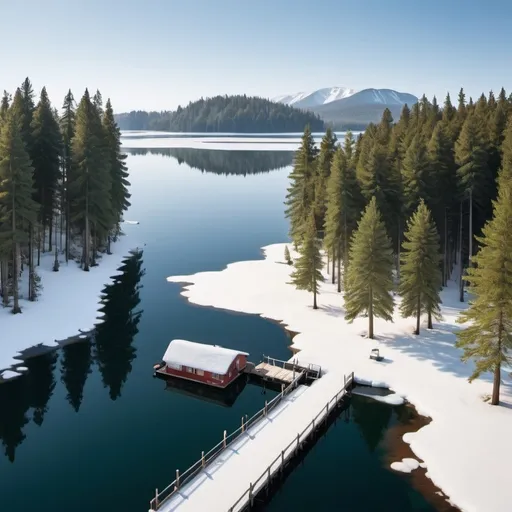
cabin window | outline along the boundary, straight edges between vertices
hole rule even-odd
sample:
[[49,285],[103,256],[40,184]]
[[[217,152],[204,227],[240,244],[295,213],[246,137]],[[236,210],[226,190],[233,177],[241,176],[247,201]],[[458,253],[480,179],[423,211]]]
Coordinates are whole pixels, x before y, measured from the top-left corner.
[[204,371],[202,370],[198,370],[200,369],[196,370],[196,374],[199,376],[204,376]]
[[217,373],[212,373],[212,378],[218,380],[222,380],[222,375],[221,375]]
[[186,372],[194,374],[196,373],[196,369],[191,367],[184,367],[186,368]]
[[179,371],[182,371],[182,366],[178,364],[174,363],[169,363],[167,366],[172,369]]

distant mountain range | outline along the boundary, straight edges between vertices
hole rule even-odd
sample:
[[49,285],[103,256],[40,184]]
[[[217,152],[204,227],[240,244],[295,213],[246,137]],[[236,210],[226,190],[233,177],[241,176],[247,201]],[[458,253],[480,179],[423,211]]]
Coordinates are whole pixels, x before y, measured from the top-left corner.
[[396,121],[399,117],[404,104],[411,106],[418,102],[418,98],[412,94],[399,92],[389,89],[367,89],[357,92],[345,87],[334,87],[316,90],[312,92],[292,94],[273,98],[273,101],[287,104],[297,108],[311,111],[317,114],[326,122],[339,129],[346,128],[358,129],[363,128],[371,122],[378,122],[387,107]]

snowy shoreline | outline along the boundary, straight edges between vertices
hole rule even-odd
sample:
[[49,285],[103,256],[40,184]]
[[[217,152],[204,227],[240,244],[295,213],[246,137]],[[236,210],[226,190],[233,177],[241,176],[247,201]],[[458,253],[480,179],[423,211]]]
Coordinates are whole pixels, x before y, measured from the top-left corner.
[[[426,464],[428,477],[463,511],[509,511],[512,500],[512,489],[508,484],[507,462],[512,456],[512,448],[508,442],[512,424],[512,383],[509,375],[504,372],[500,407],[493,407],[483,402],[483,396],[491,393],[491,375],[469,384],[467,380],[473,365],[460,363],[460,350],[455,348],[455,333],[460,327],[456,322],[457,314],[468,304],[458,302],[458,288],[453,281],[441,294],[444,320],[435,324],[432,331],[423,330],[420,336],[413,336],[414,319],[403,319],[395,314],[393,323],[377,319],[375,325],[377,340],[369,340],[364,337],[367,327],[367,319],[359,318],[352,325],[344,322],[343,298],[328,281],[322,284],[318,310],[312,310],[312,295],[288,285],[291,268],[283,263],[285,243],[263,247],[265,259],[233,263],[220,272],[204,272],[189,276],[168,277],[169,282],[185,284],[182,294],[195,304],[257,315],[282,323],[285,328],[298,333],[293,339],[293,347],[301,351],[295,356],[303,363],[320,364],[334,382],[353,371],[358,382],[394,390],[393,401],[405,399],[415,406],[420,414],[432,418],[432,422],[419,430],[402,436],[416,456]],[[378,362],[368,359],[371,348],[379,348],[384,361]],[[412,469],[415,463],[406,460],[407,469]],[[299,399],[292,407],[300,407]]]
[[[54,254],[44,253],[41,258],[41,264],[37,269],[43,288],[37,301],[31,302],[23,298],[19,301],[23,314],[13,315],[10,308],[0,308],[0,329],[2,341],[0,343],[0,382],[16,377],[23,371],[22,367],[13,372],[12,367],[22,364],[21,353],[36,347],[42,351],[60,347],[62,341],[92,330],[96,324],[101,323],[101,295],[104,288],[110,284],[116,276],[122,274],[120,268],[125,260],[139,247],[132,237],[125,234],[111,246],[112,255],[102,254],[98,266],[90,268],[89,272],[82,271],[74,260],[66,264],[63,255],[59,254],[60,268],[58,272],[52,272]],[[26,296],[26,281],[27,273],[26,269],[20,281],[21,297]]]

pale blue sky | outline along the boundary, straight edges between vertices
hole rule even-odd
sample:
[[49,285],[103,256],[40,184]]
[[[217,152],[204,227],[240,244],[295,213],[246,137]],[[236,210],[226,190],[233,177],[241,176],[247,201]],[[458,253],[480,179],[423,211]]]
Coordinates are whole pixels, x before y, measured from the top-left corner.
[[512,91],[512,1],[440,0],[251,0],[0,0],[1,25],[0,32],[0,88],[12,91],[28,74],[37,90],[46,85],[52,101],[59,107],[69,86],[78,99],[86,86],[93,90],[99,88],[105,97],[110,96],[116,111],[136,109],[172,109],[191,100],[218,94],[246,93],[267,97],[337,85],[360,89],[371,87],[390,88],[419,95],[423,93],[443,99],[448,89],[454,97],[462,85],[470,96],[491,90],[498,92],[502,85]]

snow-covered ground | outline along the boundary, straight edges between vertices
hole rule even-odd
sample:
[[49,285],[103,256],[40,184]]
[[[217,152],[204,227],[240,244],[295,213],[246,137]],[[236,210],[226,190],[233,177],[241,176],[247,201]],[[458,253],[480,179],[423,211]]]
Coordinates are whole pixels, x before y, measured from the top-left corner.
[[[326,398],[343,381],[343,375],[353,371],[360,382],[393,389],[395,393],[393,400],[403,397],[415,405],[420,413],[430,417],[434,420],[417,432],[404,435],[404,441],[409,443],[417,458],[426,464],[428,476],[464,511],[509,512],[512,501],[509,465],[512,455],[510,436],[512,429],[512,381],[504,372],[500,407],[493,407],[483,401],[483,397],[491,393],[491,375],[469,384],[467,380],[473,365],[460,363],[460,350],[455,348],[456,319],[461,308],[468,306],[458,301],[458,292],[455,282],[442,292],[444,321],[435,324],[432,331],[423,330],[420,336],[413,336],[414,319],[401,319],[397,313],[393,323],[376,319],[375,326],[377,340],[366,339],[367,319],[359,318],[351,325],[344,321],[343,298],[328,281],[322,285],[318,311],[312,309],[312,295],[288,285],[291,267],[283,263],[285,243],[264,247],[265,260],[233,263],[221,272],[205,272],[190,276],[176,276],[168,278],[169,282],[188,283],[182,294],[195,304],[254,314],[280,321],[290,330],[298,333],[293,340],[295,348],[300,349],[299,362],[319,364],[328,373],[289,406],[296,414],[311,415],[311,399],[321,408]],[[286,421],[275,421],[267,431],[275,430],[276,436],[289,427]],[[379,348],[384,360],[380,363],[368,358],[372,348]],[[397,461],[396,469],[408,470],[417,464],[407,461]],[[217,493],[222,494],[226,490],[220,485],[209,495],[212,504]],[[261,446],[259,451],[264,458],[265,447]]]
[[[3,379],[15,378],[18,373],[5,369],[21,362],[16,358],[21,351],[41,344],[48,347],[56,347],[57,342],[78,334],[79,330],[90,331],[99,322],[100,294],[106,285],[110,284],[112,278],[121,273],[118,269],[131,250],[138,248],[133,236],[122,236],[111,248],[112,255],[102,255],[99,265],[91,268],[89,272],[82,271],[74,260],[66,264],[63,255],[59,254],[60,268],[58,272],[52,272],[54,255],[48,253],[42,254],[41,265],[37,269],[43,288],[37,301],[33,302],[23,299],[19,301],[23,314],[13,315],[10,308],[0,308],[0,373]],[[27,296],[27,272],[25,271],[20,281],[20,296]]]

